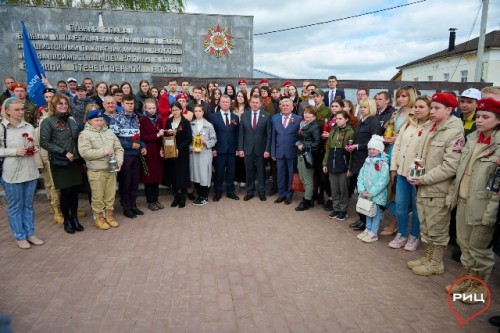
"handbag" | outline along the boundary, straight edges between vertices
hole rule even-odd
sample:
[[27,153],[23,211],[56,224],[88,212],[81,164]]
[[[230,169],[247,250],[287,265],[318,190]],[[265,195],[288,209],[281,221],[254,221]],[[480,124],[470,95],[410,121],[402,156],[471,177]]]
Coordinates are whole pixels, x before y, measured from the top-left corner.
[[[7,148],[6,143],[7,132],[6,128],[4,124],[1,124],[1,125],[3,128],[3,147],[6,148]],[[0,159],[0,178],[2,175],[4,159],[6,158],[2,157]]]
[[171,158],[177,158],[177,152],[176,141],[175,136],[165,136],[167,137],[163,137],[163,145],[164,159]]
[[307,150],[306,150],[303,155],[304,161],[306,168],[310,169],[314,168],[314,162],[313,157],[311,151]]
[[299,174],[298,173],[294,173],[293,175],[292,190],[294,191],[301,192],[305,192],[304,186],[300,180]]
[[365,215],[369,217],[374,217],[376,214],[376,205],[373,201],[366,199],[362,197],[359,197],[356,206],[356,211],[361,214]]
[[55,153],[50,153],[49,159],[50,161],[50,165],[54,167],[64,168],[69,166],[69,162],[68,158],[64,155]]

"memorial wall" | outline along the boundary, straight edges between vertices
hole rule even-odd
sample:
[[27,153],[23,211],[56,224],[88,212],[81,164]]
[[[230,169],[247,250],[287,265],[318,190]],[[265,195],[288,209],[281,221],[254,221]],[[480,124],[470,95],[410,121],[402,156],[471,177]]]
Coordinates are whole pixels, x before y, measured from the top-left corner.
[[0,29],[2,36],[0,43],[0,74],[2,78],[6,75],[12,75],[19,81],[26,82],[26,73],[24,67],[21,21],[24,21],[31,40],[49,80],[54,86],[58,80],[74,77],[80,82],[86,77],[91,77],[95,81],[118,82],[127,81],[131,82],[135,91],[139,80],[162,76],[166,78],[187,76],[196,77],[251,77],[253,72],[253,16],[214,15],[116,10],[97,10],[74,8],[63,9],[57,8],[12,6],[0,5]]

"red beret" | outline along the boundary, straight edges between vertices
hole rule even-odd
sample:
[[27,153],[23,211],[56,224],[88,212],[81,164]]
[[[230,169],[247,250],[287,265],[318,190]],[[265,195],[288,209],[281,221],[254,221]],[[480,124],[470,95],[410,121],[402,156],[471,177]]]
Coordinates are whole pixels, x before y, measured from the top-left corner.
[[432,101],[440,103],[448,107],[455,108],[459,105],[459,103],[456,97],[451,94],[447,93],[435,93],[432,97]]
[[177,102],[180,99],[186,99],[184,100],[188,101],[188,96],[184,93],[179,93],[176,98]]
[[285,81],[283,85],[284,87],[287,86],[291,85],[293,83],[289,80]]
[[260,81],[260,84],[265,83],[269,83],[268,79],[264,78],[263,77]]
[[246,83],[245,84],[247,83],[245,79],[241,79],[238,81],[238,85],[242,83]]
[[12,91],[16,89],[17,88],[22,88],[26,91],[27,88],[25,84],[17,82],[13,84],[12,84],[10,88]]
[[478,104],[477,111],[489,111],[495,113],[499,113],[500,115],[500,101],[489,98],[485,99],[478,100]]

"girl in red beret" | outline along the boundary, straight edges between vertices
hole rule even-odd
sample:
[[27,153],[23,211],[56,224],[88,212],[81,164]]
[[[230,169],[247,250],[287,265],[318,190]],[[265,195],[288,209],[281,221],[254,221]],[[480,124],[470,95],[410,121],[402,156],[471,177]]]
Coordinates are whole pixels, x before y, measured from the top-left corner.
[[[492,238],[499,204],[499,195],[487,190],[486,185],[490,176],[497,168],[496,162],[500,157],[500,102],[492,99],[483,99],[478,101],[478,108],[476,114],[476,121],[477,131],[468,135],[466,144],[462,151],[462,155],[454,183],[450,190],[451,196],[450,208],[457,207],[457,241],[461,250],[462,276],[475,276],[486,283],[495,263],[494,254],[492,248],[488,248],[488,244]],[[478,303],[479,299],[486,300],[488,294],[483,284],[471,279],[465,279],[456,284],[453,288],[453,293],[462,293],[472,297],[462,297],[461,301],[470,304]],[[448,285],[445,289],[449,292],[452,285]]]

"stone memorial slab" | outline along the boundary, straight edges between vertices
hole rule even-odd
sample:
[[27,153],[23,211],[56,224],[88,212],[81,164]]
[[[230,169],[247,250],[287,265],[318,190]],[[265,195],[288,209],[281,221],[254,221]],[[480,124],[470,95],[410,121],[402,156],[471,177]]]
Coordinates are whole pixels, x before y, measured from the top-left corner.
[[48,78],[53,85],[59,80],[74,77],[80,82],[86,77],[91,77],[94,81],[119,82],[128,81],[132,83],[134,90],[137,82],[142,79],[151,80],[151,76],[178,77],[251,77],[253,69],[253,16],[193,14],[118,10],[99,10],[93,9],[32,7],[0,5],[0,29],[2,33],[0,44],[0,74],[2,78],[7,75],[12,75],[23,83],[26,79],[23,51],[21,21],[25,22],[32,42]]

